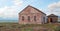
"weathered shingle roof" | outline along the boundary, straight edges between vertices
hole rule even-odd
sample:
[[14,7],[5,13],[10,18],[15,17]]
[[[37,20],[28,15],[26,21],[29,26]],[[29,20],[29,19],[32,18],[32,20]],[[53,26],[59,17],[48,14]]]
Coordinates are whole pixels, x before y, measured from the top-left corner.
[[50,14],[49,16],[48,14],[48,18],[50,16],[54,16],[58,17],[58,16],[54,14]]
[[31,7],[42,13],[46,15],[46,14],[41,11],[38,9],[29,5],[27,7],[20,12],[19,13],[19,14],[26,9],[26,8]]

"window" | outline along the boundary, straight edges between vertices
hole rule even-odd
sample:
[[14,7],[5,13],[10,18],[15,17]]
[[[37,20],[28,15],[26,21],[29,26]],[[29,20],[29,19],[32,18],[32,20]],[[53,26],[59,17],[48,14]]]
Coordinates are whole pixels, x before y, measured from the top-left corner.
[[43,17],[43,18],[45,22],[45,17]]
[[22,21],[24,21],[24,16],[22,16]]
[[45,17],[43,17],[43,21],[45,24]]
[[30,16],[28,16],[28,21],[30,21]]
[[34,21],[36,21],[36,16],[34,16]]

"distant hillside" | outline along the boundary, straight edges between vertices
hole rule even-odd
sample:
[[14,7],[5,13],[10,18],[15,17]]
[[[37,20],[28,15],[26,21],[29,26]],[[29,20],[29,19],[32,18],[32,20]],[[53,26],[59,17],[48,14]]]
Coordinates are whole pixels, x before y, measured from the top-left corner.
[[58,22],[60,22],[60,16],[58,16]]
[[0,18],[0,22],[18,22],[18,19],[16,18]]

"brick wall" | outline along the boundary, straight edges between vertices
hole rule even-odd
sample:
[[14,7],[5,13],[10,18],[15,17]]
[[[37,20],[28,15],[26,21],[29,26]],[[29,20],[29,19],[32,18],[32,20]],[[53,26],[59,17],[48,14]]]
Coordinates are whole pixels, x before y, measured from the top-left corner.
[[[47,18],[46,17],[46,15],[33,8],[31,7],[29,7],[25,9],[19,14],[19,24],[41,24],[44,23],[42,24],[46,23],[43,21],[43,17]],[[22,16],[24,16],[24,21],[22,21]],[[30,16],[30,21],[28,21],[28,16]],[[34,21],[34,16],[36,16],[36,21]],[[46,19],[45,20],[46,22]]]

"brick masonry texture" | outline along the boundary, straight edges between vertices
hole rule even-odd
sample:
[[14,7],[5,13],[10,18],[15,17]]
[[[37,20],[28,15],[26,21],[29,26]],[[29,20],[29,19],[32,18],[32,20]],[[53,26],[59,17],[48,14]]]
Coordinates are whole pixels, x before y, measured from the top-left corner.
[[[19,14],[19,24],[42,24],[46,23],[46,19],[42,19],[45,18],[46,18],[46,14],[35,8],[31,6],[27,6],[26,8],[22,10]],[[24,21],[22,21],[22,16],[24,16]],[[30,21],[28,21],[28,16],[30,16]],[[34,21],[34,16],[36,16],[36,21]]]

